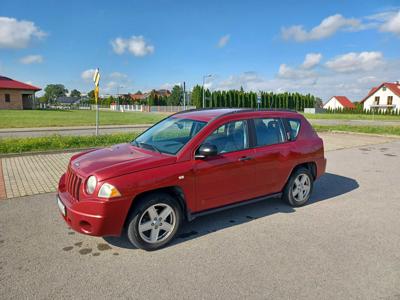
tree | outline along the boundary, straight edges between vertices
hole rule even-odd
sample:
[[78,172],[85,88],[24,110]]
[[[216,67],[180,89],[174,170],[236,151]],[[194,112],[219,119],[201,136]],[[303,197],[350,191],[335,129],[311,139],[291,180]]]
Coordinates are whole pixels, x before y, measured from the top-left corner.
[[91,98],[91,100],[95,98],[94,95],[94,90],[90,90],[92,91],[89,91],[87,95],[90,100]]
[[72,97],[80,98],[81,96],[81,92],[75,89],[73,89],[70,94],[71,98]]
[[180,105],[181,101],[181,99],[183,92],[181,86],[177,85],[175,85],[172,90],[171,93],[172,94],[168,97],[167,102],[168,105],[176,106]]
[[51,103],[52,102],[54,102],[58,97],[67,96],[65,95],[69,92],[68,91],[62,84],[50,84],[46,86],[44,90],[45,92],[44,96],[47,101]]
[[323,102],[321,98],[317,97],[315,99],[315,103],[314,107],[317,108],[322,108],[323,106]]
[[202,90],[201,86],[197,85],[193,88],[193,90],[191,96],[191,105],[196,106],[194,107],[201,108],[202,106]]

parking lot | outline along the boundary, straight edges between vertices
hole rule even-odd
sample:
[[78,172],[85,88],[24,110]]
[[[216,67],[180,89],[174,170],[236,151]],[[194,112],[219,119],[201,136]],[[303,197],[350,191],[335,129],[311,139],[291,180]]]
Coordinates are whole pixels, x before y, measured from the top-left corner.
[[3,299],[20,298],[132,298],[162,299],[181,298],[289,299],[400,299],[400,143],[399,139],[383,138],[369,139],[362,135],[346,136],[327,136],[325,138],[328,163],[326,175],[316,182],[311,202],[306,206],[294,209],[275,199],[206,216],[184,225],[177,239],[167,248],[154,252],[133,249],[125,240],[118,238],[95,238],[76,233],[69,229],[59,215],[54,193],[50,193],[0,200],[0,294]]

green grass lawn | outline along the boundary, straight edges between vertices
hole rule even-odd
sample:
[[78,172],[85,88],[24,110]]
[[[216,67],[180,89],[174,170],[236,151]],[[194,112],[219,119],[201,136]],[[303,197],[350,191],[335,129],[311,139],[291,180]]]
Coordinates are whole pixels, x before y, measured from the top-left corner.
[[[95,126],[95,110],[77,110],[55,111],[47,111],[35,110],[31,111],[27,110],[0,110],[0,128],[22,128],[45,127],[58,127],[81,126]],[[168,115],[166,114],[158,113],[136,112],[127,112],[123,113],[119,112],[104,111],[100,111],[100,125],[120,125],[143,124],[152,124],[162,119]]]
[[381,120],[396,121],[396,120],[400,121],[400,117],[399,115],[395,116],[391,115],[377,115],[355,114],[340,114],[342,113],[334,114],[330,114],[324,113],[326,114],[303,114],[306,118],[311,119],[331,119],[352,120]]

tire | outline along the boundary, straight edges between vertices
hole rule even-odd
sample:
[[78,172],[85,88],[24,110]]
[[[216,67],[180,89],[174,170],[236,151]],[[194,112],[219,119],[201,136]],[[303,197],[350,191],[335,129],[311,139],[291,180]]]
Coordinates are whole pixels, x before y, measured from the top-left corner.
[[136,247],[147,251],[151,251],[159,249],[163,247],[173,239],[180,226],[182,218],[182,211],[176,200],[168,194],[164,193],[153,193],[147,195],[140,199],[137,205],[130,216],[126,228],[126,234],[129,241]]
[[313,185],[314,181],[311,173],[308,169],[304,168],[298,168],[293,172],[288,181],[285,187],[283,195],[283,199],[292,206],[295,207],[304,206],[302,205],[306,204],[310,197],[313,189]]

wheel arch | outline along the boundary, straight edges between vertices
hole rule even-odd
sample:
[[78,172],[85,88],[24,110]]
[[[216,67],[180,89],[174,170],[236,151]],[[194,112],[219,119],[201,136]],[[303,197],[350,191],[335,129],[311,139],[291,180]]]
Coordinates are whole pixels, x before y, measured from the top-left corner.
[[317,165],[315,162],[311,161],[309,162],[305,162],[297,164],[291,171],[288,176],[284,186],[285,187],[294,172],[301,168],[305,168],[309,170],[311,173],[313,177],[313,179],[314,181],[317,177]]
[[136,195],[133,199],[130,207],[125,219],[124,223],[124,227],[125,229],[127,225],[127,221],[128,221],[130,216],[136,207],[145,196],[155,193],[165,193],[171,196],[176,200],[182,211],[182,215],[186,220],[188,218],[188,214],[185,195],[181,187],[177,186],[166,186],[168,187],[163,187],[155,189],[142,192]]

